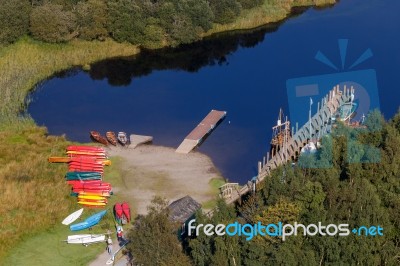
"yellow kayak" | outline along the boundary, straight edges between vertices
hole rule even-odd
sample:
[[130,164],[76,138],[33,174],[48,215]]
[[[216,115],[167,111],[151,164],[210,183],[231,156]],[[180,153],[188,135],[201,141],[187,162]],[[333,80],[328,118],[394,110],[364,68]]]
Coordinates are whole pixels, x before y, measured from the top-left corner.
[[85,200],[106,200],[106,197],[105,196],[93,195],[83,195],[79,194],[78,196],[78,200],[82,199]]
[[78,204],[86,205],[91,206],[105,206],[106,204],[107,203],[101,202],[96,202],[82,201],[78,201]]
[[99,193],[93,192],[83,192],[85,191],[81,192],[78,195],[78,197],[83,196],[98,196],[109,197],[112,195],[108,192],[97,192]]

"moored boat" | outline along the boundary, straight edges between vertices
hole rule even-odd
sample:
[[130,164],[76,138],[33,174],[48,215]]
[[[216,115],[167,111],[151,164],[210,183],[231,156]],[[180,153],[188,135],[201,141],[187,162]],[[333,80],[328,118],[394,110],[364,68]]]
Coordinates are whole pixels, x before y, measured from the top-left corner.
[[99,132],[95,131],[90,131],[90,134],[93,139],[98,142],[102,144],[107,146],[108,144],[107,139],[102,136],[101,135]]
[[117,202],[118,203],[115,203],[114,207],[114,211],[115,217],[118,222],[122,222],[121,221],[123,213],[122,205],[121,204]]
[[62,222],[62,224],[67,225],[71,224],[73,222],[78,219],[81,215],[83,211],[83,208],[80,209],[72,213],[65,218]]
[[81,235],[72,235],[68,236],[67,241],[68,244],[82,244],[86,246],[90,244],[96,243],[105,242],[105,235],[101,234],[99,235],[83,234]]
[[[70,228],[71,231],[77,231],[81,230],[86,229],[95,225],[98,224],[103,217],[106,213],[107,211],[105,210],[103,211],[101,211],[89,217],[83,222],[71,225]],[[105,205],[105,203],[96,203],[92,204],[88,203],[89,204],[83,203],[86,205]]]
[[120,144],[124,146],[128,144],[128,140],[127,135],[125,132],[119,132],[118,135],[118,140],[120,143]]
[[128,223],[130,222],[131,216],[129,204],[127,202],[123,202],[121,205],[122,207],[123,213]]
[[117,139],[115,133],[111,131],[107,131],[109,132],[106,132],[106,137],[109,143],[115,146],[117,145]]

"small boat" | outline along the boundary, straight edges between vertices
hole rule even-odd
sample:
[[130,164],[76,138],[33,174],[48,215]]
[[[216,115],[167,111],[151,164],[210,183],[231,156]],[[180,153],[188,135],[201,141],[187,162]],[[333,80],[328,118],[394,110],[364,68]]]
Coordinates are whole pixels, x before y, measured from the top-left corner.
[[110,197],[111,195],[111,193],[109,192],[87,192],[83,191],[80,193],[74,193],[70,195],[73,196],[86,195],[91,196],[97,196]]
[[114,211],[115,217],[118,222],[121,222],[122,217],[123,213],[123,209],[121,204],[117,202],[114,206]]
[[123,202],[121,206],[122,206],[123,213],[126,218],[127,222],[130,222],[131,216],[129,204],[127,202]]
[[67,151],[81,151],[98,152],[105,152],[104,148],[100,147],[90,146],[74,146],[72,145],[67,147]]
[[66,240],[68,244],[82,244],[86,246],[90,244],[96,243],[105,242],[106,237],[102,234],[98,235],[84,234],[80,235],[72,235],[68,236],[67,240]]
[[109,143],[110,143],[115,146],[117,145],[117,139],[115,133],[111,131],[107,131],[109,132],[106,132],[106,137]]
[[[82,201],[78,201],[78,204],[85,205],[83,206],[90,207],[102,207],[106,206],[106,203],[104,202],[96,202],[88,201],[84,201],[80,200]],[[82,229],[78,229],[78,230],[82,230],[92,226],[94,225],[90,225]],[[73,231],[78,231],[76,230],[70,229]]]
[[48,162],[53,163],[67,163],[79,161],[80,162],[90,162],[95,161],[93,162],[99,163],[103,165],[107,166],[111,165],[111,161],[109,160],[104,159],[100,159],[93,157],[80,156],[72,157],[58,157],[52,156],[48,158]]
[[125,132],[119,132],[118,135],[118,140],[122,146],[124,146],[128,144],[128,140],[127,135]]
[[340,120],[344,122],[349,121],[352,119],[355,114],[356,109],[357,111],[358,103],[356,102],[350,102],[341,106],[340,110],[339,111],[339,116]]
[[102,174],[97,172],[90,171],[84,172],[80,172],[70,171],[69,173],[68,171],[65,177],[68,180],[101,180],[102,178]]
[[317,148],[315,144],[313,143],[315,142],[310,141],[309,143],[304,146],[301,150],[301,153],[304,154],[313,154],[317,152]]
[[65,218],[62,222],[62,224],[67,225],[71,224],[73,222],[78,219],[81,215],[83,211],[83,208],[80,209],[72,213]]
[[[105,214],[106,214],[107,210],[103,210],[89,217],[83,222],[71,225],[70,226],[70,230],[73,231],[77,231],[81,230],[86,229],[95,225],[98,224]],[[78,202],[78,203],[86,205],[98,205],[96,206],[100,205],[98,204],[105,205],[105,203],[98,203],[90,204],[88,201],[88,204]]]
[[99,132],[95,131],[90,131],[90,134],[93,139],[98,142],[106,146],[108,145],[107,139],[102,136],[101,135]]
[[106,197],[102,196],[92,195],[80,195],[79,194],[78,199],[87,200],[102,200],[102,201],[106,200]]

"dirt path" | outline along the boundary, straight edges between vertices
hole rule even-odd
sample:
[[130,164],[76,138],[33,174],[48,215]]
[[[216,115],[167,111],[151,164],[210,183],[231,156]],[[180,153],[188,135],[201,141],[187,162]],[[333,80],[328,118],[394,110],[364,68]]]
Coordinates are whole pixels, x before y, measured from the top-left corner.
[[[114,191],[130,202],[132,207],[137,214],[146,214],[148,205],[153,197],[157,195],[164,197],[171,201],[189,195],[197,201],[203,203],[215,198],[215,191],[213,193],[209,184],[210,180],[220,176],[209,157],[203,154],[195,152],[185,155],[175,153],[175,150],[171,148],[149,145],[143,145],[135,149],[116,147],[112,147],[109,152],[109,156],[118,156],[122,158],[121,170],[123,174],[123,185],[119,187],[114,187]],[[89,265],[94,266],[104,265],[110,256],[105,252]],[[114,252],[119,247],[114,245]],[[124,265],[120,261],[118,265]]]

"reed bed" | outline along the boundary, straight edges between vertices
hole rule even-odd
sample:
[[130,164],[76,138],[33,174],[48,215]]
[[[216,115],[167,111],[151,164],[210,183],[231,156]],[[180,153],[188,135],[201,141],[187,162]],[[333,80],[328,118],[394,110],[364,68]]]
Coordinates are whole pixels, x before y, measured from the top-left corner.
[[0,171],[0,258],[4,257],[7,251],[26,238],[59,222],[71,209],[72,203],[68,196],[69,190],[63,177],[67,169],[65,165],[50,165],[47,161],[47,157],[52,154],[62,154],[68,142],[64,138],[46,136],[46,130],[33,125],[20,126],[18,132],[4,129],[0,131]]

